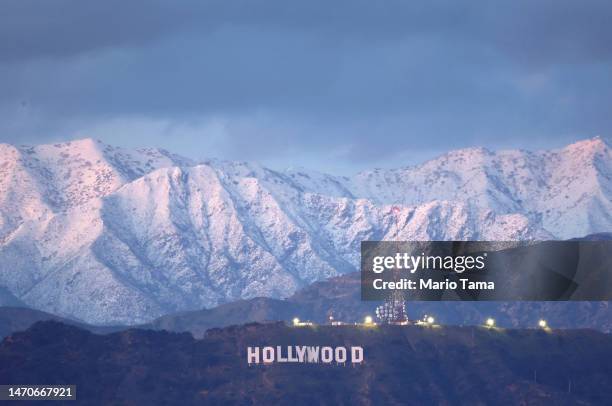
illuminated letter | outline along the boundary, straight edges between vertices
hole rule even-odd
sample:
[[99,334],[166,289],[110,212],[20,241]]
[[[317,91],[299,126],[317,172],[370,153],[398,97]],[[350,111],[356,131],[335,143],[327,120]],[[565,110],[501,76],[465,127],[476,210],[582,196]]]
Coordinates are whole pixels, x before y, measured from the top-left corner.
[[274,362],[274,348],[272,347],[264,347],[263,352],[263,362],[266,363],[270,363]]
[[296,349],[298,360],[298,361],[302,363],[305,359],[306,347],[304,346],[297,346]]
[[292,346],[288,346],[287,362],[298,362],[298,360],[294,355],[293,349],[294,347]]
[[351,347],[351,353],[352,363],[361,363],[363,360],[363,348],[361,347]]
[[337,363],[345,363],[347,358],[347,355],[346,348],[342,347],[337,347],[335,350],[335,359]]
[[249,364],[254,363],[259,363],[259,347],[248,347],[247,352],[247,359]]
[[321,359],[323,363],[331,363],[333,359],[333,351],[331,347],[323,347],[321,350]]
[[314,363],[318,363],[319,355],[319,348],[318,346],[316,347],[308,347],[308,362]]
[[277,354],[276,356],[277,362],[282,363],[287,362],[287,358],[283,358],[282,354],[282,350],[281,346],[277,346]]

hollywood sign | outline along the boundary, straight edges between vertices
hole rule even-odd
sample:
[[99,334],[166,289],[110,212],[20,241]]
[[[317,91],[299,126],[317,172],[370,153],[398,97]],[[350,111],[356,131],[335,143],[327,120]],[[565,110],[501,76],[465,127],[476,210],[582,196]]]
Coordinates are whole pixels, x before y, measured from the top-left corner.
[[268,346],[264,347],[247,347],[247,361],[249,365],[251,364],[294,363],[315,363],[332,364],[330,363],[343,364],[349,362],[353,364],[359,364],[363,362],[364,351],[362,347],[357,346],[353,346],[348,349],[342,346],[337,347],[323,346]]

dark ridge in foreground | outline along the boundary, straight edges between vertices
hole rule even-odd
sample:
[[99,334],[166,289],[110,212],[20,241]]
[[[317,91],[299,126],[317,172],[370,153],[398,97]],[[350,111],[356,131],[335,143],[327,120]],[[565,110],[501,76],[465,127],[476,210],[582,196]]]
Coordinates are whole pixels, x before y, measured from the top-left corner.
[[[26,331],[7,337],[0,346],[0,381],[4,384],[76,384],[78,403],[93,405],[122,404],[346,404],[355,405],[378,404],[558,404],[612,404],[612,352],[612,336],[592,330],[571,330],[546,332],[542,330],[502,330],[467,327],[426,328],[414,326],[350,326],[286,327],[284,323],[254,324],[209,330],[203,339],[197,341],[190,334],[136,329],[101,335],[53,321],[37,322]],[[247,366],[246,346],[305,345],[360,346],[364,348],[364,363],[356,366],[309,364],[280,364]]]
[[[312,284],[285,300],[266,298],[256,298],[226,303],[210,309],[180,312],[163,316],[138,328],[192,333],[196,338],[201,338],[208,329],[252,322],[262,322],[278,320],[290,321],[295,317],[323,324],[327,323],[331,314],[335,319],[350,322],[362,322],[365,315],[374,315],[375,307],[380,303],[360,301],[360,278],[357,272]],[[579,328],[591,328],[606,332],[612,331],[612,307],[609,302],[416,302],[408,301],[407,306],[409,316],[413,319],[419,319],[425,314],[434,315],[437,321],[446,325],[481,325],[487,317],[493,317],[500,326],[516,328],[530,328],[536,326],[539,319],[545,318],[552,327],[568,329]],[[27,308],[0,307],[0,339],[14,332],[24,330],[37,321],[56,320],[79,326],[94,332],[111,332],[129,328],[120,326],[95,326],[76,321],[60,318],[51,314]]]
[[[286,300],[266,298],[257,298],[227,303],[214,308],[166,315],[140,327],[158,330],[163,329],[180,332],[191,332],[197,338],[202,337],[207,329],[251,322],[260,322],[274,320],[290,321],[294,317],[322,324],[327,323],[330,315],[336,319],[348,322],[362,322],[365,316],[375,314],[375,307],[380,303],[362,301],[360,294],[360,273],[352,273],[315,283],[297,292]],[[545,318],[552,327],[565,329],[582,328],[591,328],[606,332],[612,331],[612,307],[608,302],[419,302],[407,301],[407,309],[410,319],[421,319],[425,314],[432,315],[443,325],[481,325],[487,317],[493,317],[500,326],[516,328],[530,328],[536,326],[541,318]]]
[[0,339],[17,331],[23,331],[35,323],[41,321],[55,321],[85,329],[95,333],[103,334],[127,329],[127,327],[121,326],[97,326],[91,325],[75,320],[64,318],[45,312],[33,309],[22,307],[12,307],[6,306],[0,308]]

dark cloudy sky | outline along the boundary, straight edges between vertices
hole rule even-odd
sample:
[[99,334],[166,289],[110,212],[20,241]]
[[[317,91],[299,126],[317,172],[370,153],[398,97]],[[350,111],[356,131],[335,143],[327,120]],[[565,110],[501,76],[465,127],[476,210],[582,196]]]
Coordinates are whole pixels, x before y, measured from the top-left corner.
[[495,149],[513,147],[539,149],[597,135],[609,137],[612,133],[612,1],[535,1],[426,1],[316,0],[128,1],[3,0],[0,4],[0,143],[41,143],[89,136],[124,146],[160,146],[193,157],[213,157],[258,161],[275,167],[298,166],[347,172],[367,167],[412,164],[449,149],[477,145]]

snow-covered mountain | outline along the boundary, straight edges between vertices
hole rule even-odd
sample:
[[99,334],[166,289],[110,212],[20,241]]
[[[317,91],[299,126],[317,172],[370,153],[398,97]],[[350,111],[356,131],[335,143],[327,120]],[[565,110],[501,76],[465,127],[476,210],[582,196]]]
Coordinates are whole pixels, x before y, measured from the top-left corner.
[[609,145],[599,137],[547,152],[506,151],[495,153],[480,148],[455,151],[423,164],[402,169],[365,171],[351,178],[297,170],[278,172],[255,164],[215,161],[196,163],[163,150],[151,149],[129,151],[89,139],[67,143],[32,147],[0,145],[0,285],[21,301],[35,308],[96,323],[142,323],[169,312],[207,307],[231,300],[259,296],[286,297],[305,284],[358,269],[360,241],[370,239],[506,239],[565,238],[612,230],[612,158]]

